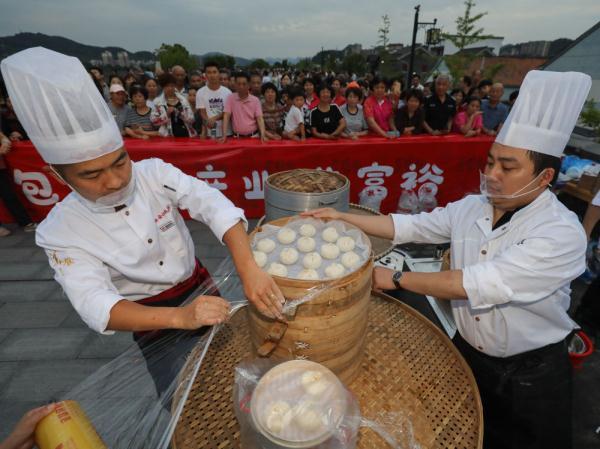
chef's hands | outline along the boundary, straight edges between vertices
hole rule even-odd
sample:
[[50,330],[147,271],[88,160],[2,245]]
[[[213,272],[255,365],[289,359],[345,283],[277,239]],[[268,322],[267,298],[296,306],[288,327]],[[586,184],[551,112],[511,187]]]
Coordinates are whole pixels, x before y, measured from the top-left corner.
[[194,330],[204,326],[208,326],[225,323],[229,318],[230,306],[229,302],[220,297],[212,296],[198,296],[188,305],[178,308],[178,318],[176,328],[188,330]]
[[394,271],[386,268],[380,267],[375,267],[373,271],[373,277],[372,275],[373,283],[373,290],[379,291],[386,290],[392,290],[397,289],[393,282],[392,278]]
[[270,318],[276,318],[280,320],[285,321],[282,313],[282,309],[285,299],[279,288],[275,283],[271,276],[255,265],[247,271],[242,279],[245,294],[249,301],[257,308],[259,312]]
[[319,208],[303,212],[299,215],[302,217],[313,217],[318,219],[333,220],[338,220],[343,218],[342,213],[333,208]]
[[56,404],[50,404],[48,405],[33,409],[26,413],[16,425],[12,432],[4,442],[0,442],[0,449],[32,449],[35,445],[34,435],[36,426],[41,420],[55,409]]

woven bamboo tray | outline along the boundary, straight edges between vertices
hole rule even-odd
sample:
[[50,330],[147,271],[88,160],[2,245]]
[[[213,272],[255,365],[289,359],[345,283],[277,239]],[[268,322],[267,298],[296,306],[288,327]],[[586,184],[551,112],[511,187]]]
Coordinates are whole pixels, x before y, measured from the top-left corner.
[[[371,245],[375,262],[388,254],[393,250],[394,246],[393,242],[391,240],[367,234],[371,243]],[[352,203],[350,203],[348,212],[359,215],[374,215],[372,216],[382,215],[381,213],[365,206]],[[266,216],[262,216],[255,227],[260,227],[265,224]]]
[[[386,295],[373,293],[362,370],[356,379],[347,386],[359,400],[362,416],[371,417],[381,412],[401,411],[411,419],[416,440],[425,448],[481,448],[483,437],[483,419],[481,402],[475,381],[468,366],[448,338],[435,326],[413,309]],[[216,336],[190,392],[173,437],[173,449],[240,449],[239,427],[234,413],[232,397],[235,365],[251,355],[246,309],[241,309]],[[390,448],[388,444],[370,429],[360,429],[358,449]]]

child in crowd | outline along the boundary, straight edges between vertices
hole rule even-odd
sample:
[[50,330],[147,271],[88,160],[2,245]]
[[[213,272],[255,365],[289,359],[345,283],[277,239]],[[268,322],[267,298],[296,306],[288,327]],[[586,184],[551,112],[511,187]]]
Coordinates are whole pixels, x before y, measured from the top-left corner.
[[285,138],[297,141],[304,141],[306,137],[304,121],[304,115],[302,111],[305,101],[304,93],[298,89],[290,92],[289,96],[292,100],[292,104],[286,116],[283,136]]
[[453,131],[463,134],[466,137],[471,137],[480,135],[483,127],[482,111],[480,110],[481,106],[481,100],[477,97],[469,97],[465,103],[467,105],[466,110],[457,114],[454,119],[453,127]]

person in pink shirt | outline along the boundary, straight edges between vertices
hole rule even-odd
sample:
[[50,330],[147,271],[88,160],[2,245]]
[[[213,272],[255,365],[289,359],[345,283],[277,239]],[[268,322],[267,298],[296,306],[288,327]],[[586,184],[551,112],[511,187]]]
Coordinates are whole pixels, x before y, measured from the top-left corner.
[[481,134],[483,127],[482,111],[480,110],[481,106],[481,100],[477,97],[468,97],[466,104],[466,110],[457,114],[454,119],[453,126],[453,131],[460,133],[467,137],[477,136]]
[[268,140],[265,131],[265,127],[261,104],[259,99],[249,93],[250,82],[250,78],[248,74],[244,72],[238,72],[235,77],[235,87],[236,92],[228,96],[224,105],[223,126],[223,136],[219,139],[219,143],[226,143],[230,120],[232,125],[233,135],[236,137],[259,137],[263,143]]
[[371,83],[372,94],[365,100],[363,107],[364,115],[371,132],[382,137],[389,138],[393,138],[397,136],[397,132],[394,121],[393,106],[391,100],[386,96],[387,86],[387,81],[376,76]]

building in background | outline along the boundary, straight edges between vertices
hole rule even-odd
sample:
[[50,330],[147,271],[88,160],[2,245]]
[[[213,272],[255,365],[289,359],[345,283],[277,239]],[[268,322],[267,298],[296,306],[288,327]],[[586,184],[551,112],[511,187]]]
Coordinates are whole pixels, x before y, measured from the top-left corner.
[[[505,37],[493,36],[488,39],[478,41],[474,43],[468,45],[462,50],[476,49],[480,49],[484,48],[489,50],[495,56],[499,55]],[[452,55],[458,53],[459,49],[448,39],[442,39],[440,46],[443,47],[443,55]]]
[[589,94],[588,99],[593,99],[598,107],[600,104],[600,21],[586,31],[561,52],[553,58],[548,61],[543,67],[544,70],[564,72],[567,71],[576,71],[585,73],[591,76],[592,80],[592,87]]

